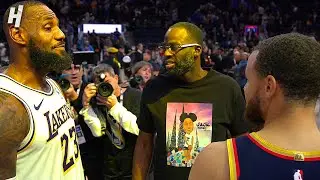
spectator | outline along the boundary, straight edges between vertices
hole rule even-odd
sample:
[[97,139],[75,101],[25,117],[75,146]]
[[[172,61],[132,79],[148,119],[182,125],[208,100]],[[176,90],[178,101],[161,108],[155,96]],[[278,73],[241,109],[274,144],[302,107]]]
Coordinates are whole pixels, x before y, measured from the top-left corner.
[[143,44],[141,43],[140,42],[137,46],[137,51],[133,53],[131,58],[132,60],[132,64],[134,64],[140,61],[143,61]]
[[137,76],[138,75],[142,77],[143,82],[139,83],[139,85],[138,85],[140,90],[143,90],[147,82],[152,78],[153,72],[153,68],[152,64],[149,63],[145,61],[141,61],[139,62],[138,62],[133,66],[131,71],[133,76]]
[[83,67],[79,64],[71,64],[71,66],[70,68],[63,71],[63,74],[67,75],[64,77],[70,82],[73,87],[75,91],[80,91],[81,87],[83,84],[82,78],[83,76]]
[[74,31],[72,22],[68,22],[67,25],[67,39],[68,51],[70,52],[72,50],[74,42]]
[[241,90],[243,93],[244,94],[243,90],[247,82],[247,79],[245,75],[245,71],[247,64],[247,62],[249,55],[247,52],[242,52],[241,55],[241,59],[239,63],[239,64],[236,65],[235,70],[234,76],[236,81],[237,81],[241,88]]
[[122,67],[121,63],[120,63],[122,60],[120,62],[118,54],[119,50],[118,49],[114,47],[109,47],[111,48],[107,48],[107,54],[108,55],[104,56],[104,60],[101,63],[107,64],[111,66],[114,70],[117,75],[119,75],[121,67]]
[[97,160],[95,166],[102,166],[98,168],[103,170],[102,179],[132,179],[131,171],[132,167],[133,152],[139,130],[136,123],[137,118],[139,115],[139,105],[141,93],[140,91],[129,87],[127,88],[121,88],[118,83],[118,78],[111,66],[104,64],[100,64],[93,69],[93,75],[92,79],[95,79],[96,84],[100,82],[99,77],[102,73],[105,77],[103,81],[111,84],[114,90],[112,95],[107,97],[103,97],[97,93],[97,88],[95,84],[89,84],[85,89],[82,100],[84,108],[80,112],[84,117],[85,122],[90,129],[92,134],[96,137],[101,137],[98,139],[103,139],[100,149],[94,149],[97,147],[91,147],[91,151],[96,153]]
[[0,43],[0,66],[8,66],[9,64],[9,59],[7,49],[5,46],[5,43]]
[[117,27],[114,33],[113,33],[117,40],[120,38],[121,34],[118,29]]
[[94,51],[94,49],[90,43],[89,40],[85,40],[84,42],[84,46],[82,50],[85,51]]

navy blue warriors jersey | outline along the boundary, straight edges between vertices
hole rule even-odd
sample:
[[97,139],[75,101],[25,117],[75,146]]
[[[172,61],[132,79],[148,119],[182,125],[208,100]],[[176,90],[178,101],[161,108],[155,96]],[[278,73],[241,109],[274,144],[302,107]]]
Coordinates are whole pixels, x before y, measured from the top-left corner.
[[230,179],[233,180],[320,180],[320,151],[308,152],[303,152],[284,149],[270,143],[263,139],[255,133],[251,133],[234,139],[228,139],[227,143],[230,172]]

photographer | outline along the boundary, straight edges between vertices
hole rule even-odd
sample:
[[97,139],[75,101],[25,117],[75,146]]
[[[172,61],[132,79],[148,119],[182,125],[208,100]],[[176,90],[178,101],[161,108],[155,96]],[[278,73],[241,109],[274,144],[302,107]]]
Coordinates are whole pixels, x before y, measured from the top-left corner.
[[[85,122],[95,137],[99,137],[103,139],[103,159],[105,167],[105,179],[131,179],[132,160],[134,148],[139,130],[136,123],[137,117],[139,116],[141,91],[133,88],[121,88],[118,83],[118,77],[111,66],[106,64],[100,64],[93,69],[92,78],[95,83],[88,84],[86,87],[82,98],[83,108],[80,113],[84,118]],[[113,93],[106,97],[102,95],[108,94],[109,91]],[[105,85],[107,84],[112,86]]]
[[[63,90],[65,95],[70,101],[75,108],[80,110],[82,107],[80,102],[79,104],[79,100],[81,99],[77,98],[83,94],[84,93],[79,91],[81,90],[83,91],[83,90],[86,84],[83,80],[82,78],[84,73],[83,67],[79,64],[73,64],[75,63],[71,64],[70,68],[65,70],[62,72],[64,76],[59,78],[61,79],[59,80],[63,79],[67,80],[69,82],[71,87],[67,89]],[[59,83],[62,88],[64,88],[64,86]]]
[[[132,74],[132,76],[130,84],[132,86],[136,85],[135,88],[137,88],[141,90],[142,91],[146,84],[153,76],[153,67],[151,63],[145,61],[141,61],[134,64],[131,70]],[[133,79],[134,81],[134,82],[132,81]],[[142,82],[141,80],[142,77]]]
[[[85,72],[83,66],[80,64],[76,64],[74,61],[69,68],[62,71],[62,75],[61,73],[50,72],[47,76],[51,78],[56,81],[59,85],[64,94],[65,97],[70,104],[72,108],[72,110],[75,114],[76,115],[75,120],[77,125],[79,118],[78,113],[79,115],[79,112],[82,108],[82,103],[81,99],[84,89],[85,88],[87,83],[83,80],[84,72]],[[79,142],[79,146],[83,143]],[[78,140],[80,139],[78,136]]]

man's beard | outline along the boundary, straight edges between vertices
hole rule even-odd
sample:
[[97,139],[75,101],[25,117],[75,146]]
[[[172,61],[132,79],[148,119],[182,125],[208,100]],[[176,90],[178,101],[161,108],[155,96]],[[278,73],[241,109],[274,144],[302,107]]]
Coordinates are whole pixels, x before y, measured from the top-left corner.
[[30,55],[31,62],[34,68],[38,71],[44,74],[46,74],[49,72],[53,72],[60,73],[64,70],[69,68],[72,63],[72,59],[70,55],[65,51],[62,51],[61,55],[57,54],[56,53],[43,50],[36,46],[33,40],[30,40],[28,47]]
[[255,132],[260,130],[263,128],[265,121],[262,116],[262,112],[260,106],[261,105],[260,98],[257,96],[256,96],[249,101],[248,100],[247,106],[245,112],[245,119],[249,121],[250,125],[250,129]]
[[186,73],[191,70],[191,69],[195,63],[194,56],[192,52],[188,52],[185,56],[185,58],[183,59],[176,59],[175,63],[175,67],[172,69],[168,70],[168,74],[176,76],[181,76],[185,74]]

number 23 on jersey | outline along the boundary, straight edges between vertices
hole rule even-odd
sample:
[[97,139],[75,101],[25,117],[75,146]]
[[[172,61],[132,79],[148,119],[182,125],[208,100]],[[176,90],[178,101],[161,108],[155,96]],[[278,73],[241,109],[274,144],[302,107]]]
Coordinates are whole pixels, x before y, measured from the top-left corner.
[[[75,162],[79,157],[79,148],[78,146],[75,128],[73,125],[73,127],[69,129],[69,131],[62,135],[61,138],[61,147],[64,152],[63,157],[63,169],[65,173],[75,164]],[[69,149],[72,150],[74,149],[74,152],[69,154]]]

